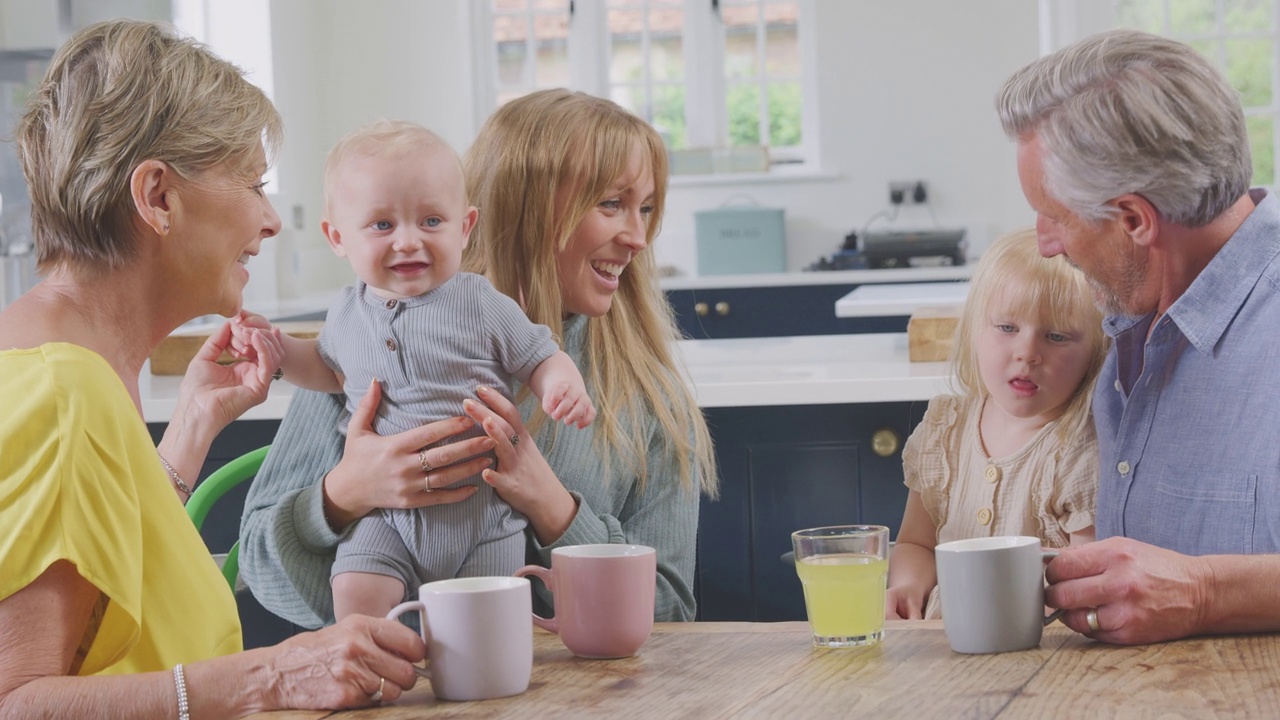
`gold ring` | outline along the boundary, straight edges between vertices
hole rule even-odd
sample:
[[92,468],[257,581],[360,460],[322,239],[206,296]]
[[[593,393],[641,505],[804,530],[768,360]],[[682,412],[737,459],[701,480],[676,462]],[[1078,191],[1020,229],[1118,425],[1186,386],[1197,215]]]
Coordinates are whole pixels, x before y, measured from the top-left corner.
[[430,478],[429,474],[424,474],[424,490],[427,494],[433,492],[433,489],[430,484]]
[[518,446],[520,438],[519,438],[518,434],[514,433],[509,439],[512,446],[514,447]]
[[385,685],[385,678],[380,677],[380,681],[378,689],[370,695],[370,700],[375,703],[381,702],[383,696],[383,692]]
[[419,451],[420,464],[423,473],[426,474],[430,473],[434,468],[428,461],[426,456],[427,450],[424,448]]
[[1097,633],[1102,631],[1098,618],[1098,610],[1097,607],[1090,609],[1086,615],[1086,622],[1088,626],[1093,633]]

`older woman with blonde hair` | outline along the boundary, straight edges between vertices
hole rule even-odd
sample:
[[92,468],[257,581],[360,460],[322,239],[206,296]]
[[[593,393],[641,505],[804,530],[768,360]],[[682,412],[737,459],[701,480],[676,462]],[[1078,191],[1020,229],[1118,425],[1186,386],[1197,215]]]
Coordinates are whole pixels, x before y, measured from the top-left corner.
[[0,717],[238,717],[269,708],[343,708],[394,698],[414,683],[413,664],[426,652],[418,636],[395,622],[362,618],[273,647],[243,652],[234,598],[182,508],[214,437],[242,412],[263,400],[279,359],[279,344],[263,333],[253,337],[246,362],[226,367],[215,362],[231,339],[225,324],[200,351],[183,380],[179,401],[159,447],[153,445],[140,413],[139,374],[153,347],[179,324],[206,313],[237,314],[248,275],[245,265],[281,224],[262,191],[261,177],[281,136],[280,118],[268,99],[234,67],[159,24],[113,20],[76,33],[54,57],[17,130],[17,142],[32,200],[32,224],[43,281],[0,315],[0,503]]
[[[693,583],[699,491],[715,494],[716,472],[707,426],[677,365],[671,344],[679,337],[648,249],[660,227],[667,176],[666,151],[657,133],[643,121],[610,101],[564,90],[546,90],[509,101],[488,120],[465,159],[469,196],[480,211],[463,268],[485,274],[499,290],[519,301],[532,321],[551,326],[582,372],[599,416],[587,430],[567,430],[547,421],[527,392],[517,397],[518,406],[488,388],[477,388],[478,399],[465,402],[468,417],[432,423],[412,432],[379,438],[367,425],[379,398],[370,391],[362,408],[363,428],[353,418],[345,444],[335,429],[342,401],[326,395],[298,393],[250,493],[242,526],[242,572],[263,606],[308,627],[333,622],[328,580],[336,543],[354,520],[379,507],[416,507],[443,502],[467,502],[475,488],[449,485],[479,471],[500,497],[529,519],[529,550],[545,565],[556,547],[596,543],[637,543],[655,547],[658,555],[657,620],[693,620]],[[460,443],[432,448],[420,459],[418,449],[455,434],[475,421],[493,442],[498,467],[487,469]]]

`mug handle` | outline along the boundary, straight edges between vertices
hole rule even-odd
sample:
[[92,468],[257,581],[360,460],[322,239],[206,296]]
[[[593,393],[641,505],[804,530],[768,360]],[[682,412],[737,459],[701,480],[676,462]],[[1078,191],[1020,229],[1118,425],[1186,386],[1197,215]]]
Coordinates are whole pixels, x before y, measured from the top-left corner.
[[[1045,616],[1043,624],[1046,626],[1059,619],[1066,611],[1062,607],[1054,610],[1051,614]],[[1058,557],[1060,553],[1055,550],[1043,550],[1041,554],[1042,556],[1042,562],[1046,563]]]
[[[389,620],[398,620],[400,616],[409,611],[417,611],[419,615],[421,634],[424,643],[429,643],[429,632],[426,619],[425,605],[419,600],[403,602],[391,610],[385,617]],[[421,667],[416,664],[412,666],[417,674],[422,677],[430,680],[432,676],[428,667]]]
[[[549,569],[536,565],[527,565],[515,571],[514,576],[518,577],[535,576],[542,580],[550,592],[554,595],[555,591],[554,576]],[[532,619],[535,625],[550,632],[558,634],[558,624],[555,618],[544,618],[533,612]]]

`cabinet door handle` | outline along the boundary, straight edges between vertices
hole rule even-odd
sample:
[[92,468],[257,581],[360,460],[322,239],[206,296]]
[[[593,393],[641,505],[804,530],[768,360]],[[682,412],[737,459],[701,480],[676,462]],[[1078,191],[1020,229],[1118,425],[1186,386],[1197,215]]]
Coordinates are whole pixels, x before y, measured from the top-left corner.
[[871,446],[874,453],[881,457],[889,457],[894,455],[898,451],[900,444],[900,440],[898,435],[893,429],[887,428],[882,428],[874,433],[871,439]]
[[708,314],[709,310],[707,303],[703,302],[697,302],[694,307],[694,310],[697,316],[702,317],[706,316]]
[[730,312],[730,305],[726,302],[722,301],[715,304],[715,310],[718,315],[722,316],[728,316]]

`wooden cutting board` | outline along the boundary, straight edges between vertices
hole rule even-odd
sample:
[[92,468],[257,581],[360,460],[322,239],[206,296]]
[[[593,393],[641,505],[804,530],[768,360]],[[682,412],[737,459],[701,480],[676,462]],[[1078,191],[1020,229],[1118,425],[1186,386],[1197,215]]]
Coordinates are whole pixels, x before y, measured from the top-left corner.
[[962,305],[920,307],[911,315],[908,324],[909,358],[910,362],[930,362],[945,361],[949,359]]
[[[205,330],[175,332],[163,340],[153,351],[150,357],[150,367],[152,375],[183,375],[192,359],[215,329]],[[324,321],[316,321],[283,322],[276,325],[284,332],[294,337],[309,339],[317,336]],[[234,362],[229,355],[224,354],[218,361],[224,364]]]

